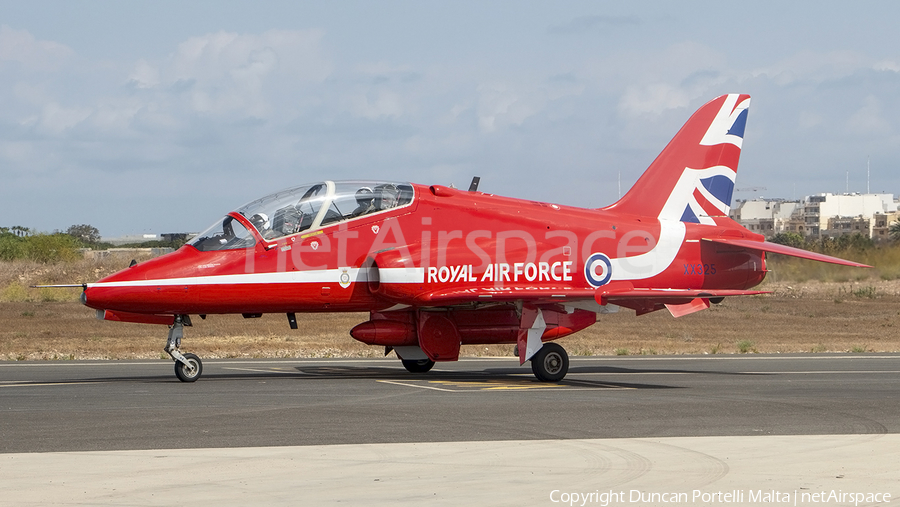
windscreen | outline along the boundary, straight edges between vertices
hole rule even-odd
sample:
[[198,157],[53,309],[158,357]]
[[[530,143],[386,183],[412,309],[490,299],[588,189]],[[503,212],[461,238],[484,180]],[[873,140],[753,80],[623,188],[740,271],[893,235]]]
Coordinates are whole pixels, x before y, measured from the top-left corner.
[[247,248],[255,245],[255,239],[251,233],[237,220],[231,216],[227,216],[222,220],[217,222],[194,238],[189,243],[199,250],[204,251],[229,250]]

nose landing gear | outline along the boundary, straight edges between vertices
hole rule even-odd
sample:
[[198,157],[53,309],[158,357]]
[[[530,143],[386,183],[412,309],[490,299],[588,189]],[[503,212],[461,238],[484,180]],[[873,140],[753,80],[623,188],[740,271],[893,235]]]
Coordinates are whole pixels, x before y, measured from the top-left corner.
[[200,359],[197,355],[190,353],[182,354],[179,349],[183,335],[183,328],[185,324],[190,325],[190,320],[188,316],[176,315],[174,323],[169,329],[167,343],[164,350],[170,355],[175,362],[175,373],[177,378],[183,382],[194,382],[199,379],[202,373],[202,363]]

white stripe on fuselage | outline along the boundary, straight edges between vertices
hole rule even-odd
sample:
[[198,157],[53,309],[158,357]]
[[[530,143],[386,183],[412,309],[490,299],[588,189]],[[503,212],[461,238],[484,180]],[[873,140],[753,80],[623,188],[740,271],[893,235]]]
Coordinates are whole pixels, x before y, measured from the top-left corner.
[[[304,271],[201,276],[142,280],[135,280],[89,283],[87,288],[132,287],[166,286],[201,285],[225,285],[291,283],[338,283],[345,269],[308,270]],[[379,278],[381,283],[424,283],[425,275],[425,268],[379,268]],[[348,272],[352,281],[359,282],[368,282],[368,270],[363,268],[348,268]]]
[[660,235],[657,244],[648,252],[633,256],[610,259],[611,269],[611,280],[635,280],[646,279],[660,274],[672,264],[681,248],[686,235],[686,228],[684,222],[667,220],[660,220]]

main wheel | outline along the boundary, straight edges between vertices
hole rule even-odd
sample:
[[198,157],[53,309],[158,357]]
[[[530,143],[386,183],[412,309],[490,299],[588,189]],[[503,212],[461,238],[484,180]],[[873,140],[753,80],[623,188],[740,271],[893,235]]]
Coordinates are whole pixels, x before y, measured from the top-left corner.
[[532,357],[531,362],[532,370],[535,376],[540,380],[546,382],[557,382],[563,379],[567,373],[569,364],[568,356],[563,347],[555,343],[544,343],[540,350]]
[[424,373],[429,371],[435,364],[435,362],[429,359],[413,360],[409,360],[401,359],[402,364],[409,372],[414,373]]
[[202,363],[200,359],[196,354],[188,353],[183,355],[191,367],[189,367],[177,360],[175,364],[175,373],[178,379],[184,382],[194,382],[201,376],[202,370]]

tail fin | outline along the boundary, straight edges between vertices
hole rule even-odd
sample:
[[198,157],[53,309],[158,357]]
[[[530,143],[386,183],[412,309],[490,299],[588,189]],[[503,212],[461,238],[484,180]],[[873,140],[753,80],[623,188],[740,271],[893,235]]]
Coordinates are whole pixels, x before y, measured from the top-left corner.
[[750,99],[748,94],[727,94],[710,101],[695,112],[624,197],[605,209],[634,215],[656,217],[660,219],[715,225],[717,217],[728,217]]

